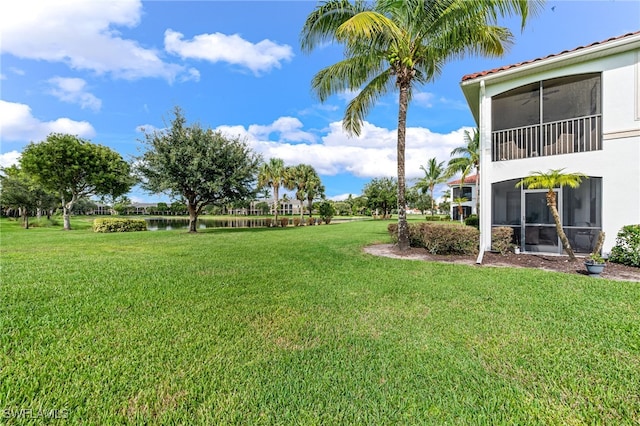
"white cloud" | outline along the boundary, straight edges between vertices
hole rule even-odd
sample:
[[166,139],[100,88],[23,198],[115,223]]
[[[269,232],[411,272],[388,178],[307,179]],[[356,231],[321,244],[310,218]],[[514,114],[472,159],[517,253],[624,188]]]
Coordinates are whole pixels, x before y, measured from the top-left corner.
[[48,92],[62,101],[80,105],[82,109],[88,108],[94,111],[100,111],[103,102],[94,95],[85,90],[87,85],[85,80],[78,78],[73,78],[53,77],[47,81],[54,87]]
[[[282,158],[288,166],[303,163],[312,164],[321,175],[335,175],[341,173],[350,173],[361,178],[390,177],[397,176],[397,131],[393,129],[385,129],[364,121],[361,135],[357,137],[350,137],[343,131],[341,122],[330,123],[327,133],[321,137],[319,143],[312,143],[309,137],[310,133],[302,130],[303,126],[299,120],[289,117],[283,117],[268,125],[251,125],[246,128],[242,126],[221,126],[216,129],[228,135],[245,137],[254,150],[262,154],[265,159],[274,157]],[[434,157],[441,161],[448,161],[452,149],[463,144],[463,134],[464,128],[445,134],[434,133],[427,129],[409,127],[407,131],[405,157],[405,169],[407,180],[423,176],[420,165],[426,165],[428,159]],[[294,129],[300,134],[297,139],[292,137],[270,140],[271,130],[284,123],[289,123],[289,129]]]
[[256,138],[267,138],[273,133],[280,134],[279,141],[300,142],[306,142],[313,143],[317,140],[314,135],[308,132],[302,131],[303,124],[299,119],[292,117],[280,117],[268,126],[256,125],[250,125],[247,132]]
[[192,40],[183,40],[184,34],[168,29],[165,33],[165,47],[166,51],[184,58],[198,59],[213,62],[225,62],[247,68],[255,74],[269,71],[274,68],[280,68],[283,61],[289,61],[294,55],[291,46],[278,44],[266,39],[254,44],[244,39],[237,34],[229,35],[219,33],[195,35]]
[[163,62],[157,51],[140,46],[136,41],[121,38],[115,27],[134,27],[139,24],[142,13],[142,4],[140,0],[98,1],[72,0],[45,1],[33,0],[23,0],[19,2],[4,2],[0,5],[1,51],[22,58],[55,62],[64,62],[73,69],[90,70],[100,74],[110,73],[119,78],[134,79],[145,77],[160,77],[172,81],[185,70],[183,66]]
[[14,150],[6,153],[0,154],[0,167],[8,167],[12,165],[18,164],[19,159],[21,155],[21,153],[17,151]]
[[20,76],[24,76],[26,74],[24,70],[14,67],[10,67],[10,70],[15,74]]
[[162,130],[150,124],[144,124],[136,127],[135,131],[139,133],[151,133]]
[[417,105],[418,105],[429,108],[433,107],[433,103],[434,95],[433,93],[425,92],[418,92],[413,95],[413,99]]
[[61,118],[51,121],[42,121],[33,116],[31,109],[28,105],[0,100],[0,133],[2,141],[19,141],[23,142],[43,140],[49,134],[54,132],[59,133],[65,133],[77,135],[81,137],[94,137],[95,131],[91,124],[85,121],[75,121],[68,118]]

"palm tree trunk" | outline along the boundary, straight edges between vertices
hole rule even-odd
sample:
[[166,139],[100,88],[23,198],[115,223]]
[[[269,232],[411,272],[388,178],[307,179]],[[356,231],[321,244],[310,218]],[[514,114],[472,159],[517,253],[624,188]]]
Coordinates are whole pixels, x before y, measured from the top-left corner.
[[399,99],[398,129],[397,134],[397,162],[398,184],[398,250],[403,251],[410,249],[408,225],[406,218],[405,187],[405,155],[406,133],[406,120],[409,95],[409,86],[408,82],[400,82],[399,87],[400,90]]
[[562,226],[559,213],[557,209],[557,203],[555,191],[551,190],[546,195],[547,200],[547,204],[550,209],[556,226],[556,230],[559,237],[561,241],[563,248],[567,253],[571,261],[575,261],[576,259],[575,255],[571,247],[568,239],[562,228]]
[[274,211],[275,217],[274,221],[277,223],[278,218],[279,202],[279,187],[275,185],[273,186],[274,200]]

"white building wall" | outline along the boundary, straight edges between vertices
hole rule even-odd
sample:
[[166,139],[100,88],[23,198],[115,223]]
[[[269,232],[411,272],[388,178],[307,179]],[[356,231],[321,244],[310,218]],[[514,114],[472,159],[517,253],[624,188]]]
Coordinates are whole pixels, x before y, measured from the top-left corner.
[[[581,172],[589,176],[602,177],[603,231],[607,234],[602,252],[609,253],[614,244],[617,233],[625,225],[640,223],[640,81],[639,51],[632,51],[554,70],[550,70],[491,85],[487,84],[485,97],[481,82],[480,95],[481,177],[481,246],[490,250],[492,209],[490,192],[492,183],[528,176],[531,172],[565,168],[567,172]],[[491,96],[534,82],[562,76],[602,71],[603,150],[597,151],[494,162],[491,161]]]

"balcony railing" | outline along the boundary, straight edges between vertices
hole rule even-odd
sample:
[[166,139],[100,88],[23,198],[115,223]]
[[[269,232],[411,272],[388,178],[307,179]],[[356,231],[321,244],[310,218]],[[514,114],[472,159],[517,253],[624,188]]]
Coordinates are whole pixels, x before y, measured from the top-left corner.
[[554,155],[593,151],[602,149],[602,139],[601,114],[577,118],[492,132],[492,161],[500,161]]

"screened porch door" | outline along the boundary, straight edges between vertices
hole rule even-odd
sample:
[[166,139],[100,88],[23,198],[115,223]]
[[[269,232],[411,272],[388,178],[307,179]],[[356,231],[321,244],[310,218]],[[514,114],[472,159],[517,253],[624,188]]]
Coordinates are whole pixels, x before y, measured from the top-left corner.
[[[560,244],[552,214],[546,202],[546,196],[547,190],[524,190],[523,195],[524,199],[522,204],[524,207],[523,212],[522,223],[524,224],[521,239],[524,252],[560,253]],[[556,196],[558,204],[558,211],[563,212],[560,205],[561,198],[556,190]]]

